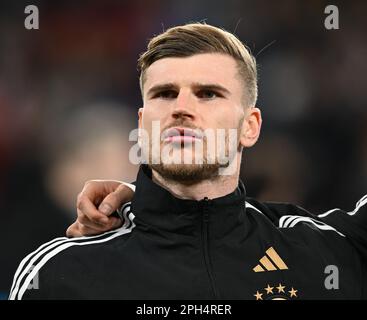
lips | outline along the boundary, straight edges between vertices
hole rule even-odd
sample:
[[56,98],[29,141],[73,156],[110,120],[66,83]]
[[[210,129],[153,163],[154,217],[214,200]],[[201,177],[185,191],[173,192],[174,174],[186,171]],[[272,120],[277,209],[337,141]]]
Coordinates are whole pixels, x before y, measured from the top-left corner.
[[176,127],[175,127],[164,131],[163,134],[163,141],[166,142],[175,142],[180,143],[191,142],[202,139],[202,135],[200,131],[201,130],[195,129]]

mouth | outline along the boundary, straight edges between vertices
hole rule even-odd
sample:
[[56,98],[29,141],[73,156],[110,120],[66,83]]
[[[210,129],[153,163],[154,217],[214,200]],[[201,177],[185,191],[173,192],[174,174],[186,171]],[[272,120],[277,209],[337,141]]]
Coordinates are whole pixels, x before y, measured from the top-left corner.
[[198,141],[202,139],[202,135],[199,131],[201,130],[195,129],[176,127],[175,127],[164,131],[163,134],[163,140],[164,142],[175,143],[192,143],[196,141]]

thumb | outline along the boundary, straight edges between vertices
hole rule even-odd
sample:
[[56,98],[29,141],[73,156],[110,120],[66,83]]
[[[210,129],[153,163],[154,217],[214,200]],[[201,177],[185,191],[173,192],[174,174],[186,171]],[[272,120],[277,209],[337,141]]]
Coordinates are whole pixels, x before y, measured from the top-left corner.
[[98,209],[99,211],[108,216],[118,209],[125,203],[130,202],[134,194],[134,192],[127,186],[123,184],[120,184],[116,189],[116,190],[106,196],[99,206]]

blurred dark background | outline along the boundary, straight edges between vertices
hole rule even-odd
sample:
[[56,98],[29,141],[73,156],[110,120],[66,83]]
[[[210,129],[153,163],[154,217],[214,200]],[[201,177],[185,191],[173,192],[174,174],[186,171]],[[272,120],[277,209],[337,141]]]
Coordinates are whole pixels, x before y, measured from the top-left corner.
[[[87,179],[114,179],[133,181],[137,168],[128,163],[128,132],[137,125],[137,110],[142,104],[138,85],[137,56],[145,49],[148,39],[171,26],[192,21],[205,21],[233,32],[251,48],[259,64],[259,106],[262,110],[264,123],[261,138],[257,145],[244,153],[242,175],[248,195],[259,199],[296,203],[317,214],[335,207],[352,210],[355,203],[367,191],[367,85],[366,1],[335,2],[317,1],[212,0],[128,1],[9,1],[0,1],[0,262],[0,298],[6,298],[16,268],[22,258],[41,244],[57,236],[64,236],[67,226],[74,220],[76,196]],[[325,8],[329,3],[338,5],[340,17],[340,30],[326,30],[324,26]],[[40,30],[24,29],[25,5],[37,5],[40,13]]]

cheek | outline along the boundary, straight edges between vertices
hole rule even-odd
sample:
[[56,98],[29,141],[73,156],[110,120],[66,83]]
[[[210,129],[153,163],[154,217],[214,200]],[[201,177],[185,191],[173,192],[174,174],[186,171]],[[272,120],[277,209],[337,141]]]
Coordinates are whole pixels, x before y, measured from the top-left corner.
[[160,133],[164,125],[164,116],[165,116],[158,108],[154,108],[151,106],[147,107],[146,106],[144,111],[141,124],[142,124],[142,128],[151,138],[153,134],[155,135]]
[[152,120],[153,122],[155,117],[154,112],[154,108],[152,108],[149,106],[144,106],[144,110],[142,115],[141,124],[143,129],[151,131],[150,130],[150,129],[152,125]]
[[148,122],[156,121],[165,119],[169,111],[169,107],[161,104],[151,103],[144,107],[145,109],[143,119],[144,125],[148,125]]
[[213,128],[233,129],[238,128],[240,120],[243,115],[242,106],[238,106],[238,105],[232,102],[222,103],[215,105],[211,105],[205,112],[205,119],[207,120],[207,124]]
[[223,129],[233,129],[238,128],[238,119],[233,115],[235,114],[230,114],[226,113],[228,114],[220,115],[216,120],[216,125],[212,127],[214,128]]

